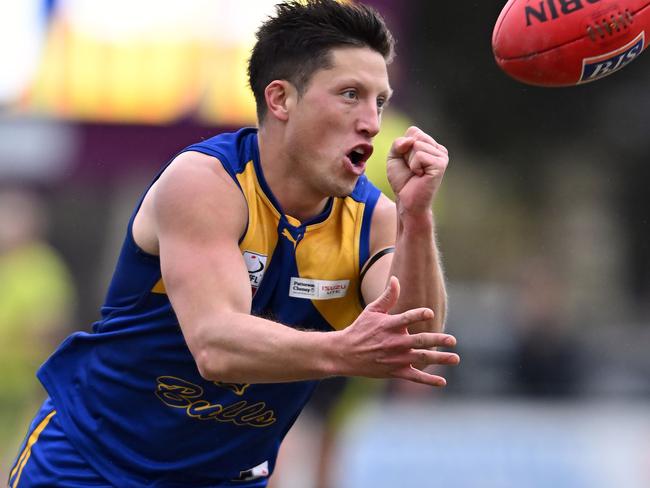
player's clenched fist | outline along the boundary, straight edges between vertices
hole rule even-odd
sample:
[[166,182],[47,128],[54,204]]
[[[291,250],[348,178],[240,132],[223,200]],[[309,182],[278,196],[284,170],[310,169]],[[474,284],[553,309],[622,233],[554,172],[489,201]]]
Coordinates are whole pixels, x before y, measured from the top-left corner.
[[442,377],[419,370],[431,365],[456,365],[461,360],[457,354],[438,351],[434,348],[455,346],[456,340],[452,335],[440,333],[424,333],[410,334],[407,329],[411,324],[433,318],[434,312],[427,308],[418,308],[394,315],[387,314],[399,299],[399,283],[396,277],[391,277],[389,285],[378,299],[368,305],[354,323],[344,330],[337,333],[342,336],[340,354],[342,374],[378,378],[399,378],[434,386],[445,386],[447,381]]
[[404,209],[410,211],[424,210],[430,208],[436,193],[440,185],[449,161],[448,151],[444,146],[438,143],[430,136],[417,127],[410,127],[403,136],[396,139],[391,147],[387,161],[387,176],[392,189]]

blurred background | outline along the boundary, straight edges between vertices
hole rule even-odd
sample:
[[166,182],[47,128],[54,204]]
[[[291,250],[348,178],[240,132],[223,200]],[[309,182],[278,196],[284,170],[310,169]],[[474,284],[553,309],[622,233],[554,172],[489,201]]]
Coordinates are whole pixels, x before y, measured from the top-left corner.
[[[388,193],[381,160],[393,138],[415,123],[449,148],[451,161],[435,211],[449,289],[450,309],[447,330],[458,337],[461,366],[442,370],[449,387],[436,391],[399,382],[336,379],[324,383],[284,444],[272,488],[483,487],[650,487],[650,191],[650,53],[615,74],[593,84],[561,89],[534,88],[513,81],[498,69],[491,54],[491,32],[504,1],[445,2],[369,0],[386,18],[398,40],[398,57],[390,68],[395,97],[385,117],[368,175]],[[90,0],[26,0],[0,3],[0,365],[0,472],[4,475],[44,394],[33,373],[63,337],[74,330],[88,330],[96,319],[133,205],[158,168],[185,146],[216,133],[255,123],[253,101],[246,83],[246,62],[257,25],[273,11],[274,0],[152,0],[97,2]]]

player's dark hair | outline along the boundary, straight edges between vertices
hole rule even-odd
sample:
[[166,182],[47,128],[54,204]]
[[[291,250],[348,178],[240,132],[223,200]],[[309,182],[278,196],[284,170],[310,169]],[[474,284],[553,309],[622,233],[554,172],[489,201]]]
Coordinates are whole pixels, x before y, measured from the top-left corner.
[[257,41],[252,51],[248,66],[249,83],[255,97],[258,119],[262,123],[267,111],[264,92],[269,83],[275,80],[287,80],[295,86],[300,96],[304,93],[313,74],[318,70],[332,67],[331,50],[338,47],[367,47],[381,54],[389,64],[394,56],[394,39],[380,14],[372,8],[359,3],[340,3],[335,0],[306,0],[302,1],[288,1],[276,5],[276,16],[270,18],[261,26],[256,35]]

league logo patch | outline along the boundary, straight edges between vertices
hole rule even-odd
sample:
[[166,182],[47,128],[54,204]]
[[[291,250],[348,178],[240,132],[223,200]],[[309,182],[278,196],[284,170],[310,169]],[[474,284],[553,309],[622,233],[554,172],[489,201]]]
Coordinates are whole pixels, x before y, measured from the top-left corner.
[[645,45],[645,36],[643,31],[636,39],[635,39],[621,48],[599,56],[584,59],[582,73],[579,84],[594,81],[609,75],[622,68],[639,56],[643,50]]
[[254,294],[259,287],[266,269],[267,256],[244,250],[243,255],[249,275],[251,286]]

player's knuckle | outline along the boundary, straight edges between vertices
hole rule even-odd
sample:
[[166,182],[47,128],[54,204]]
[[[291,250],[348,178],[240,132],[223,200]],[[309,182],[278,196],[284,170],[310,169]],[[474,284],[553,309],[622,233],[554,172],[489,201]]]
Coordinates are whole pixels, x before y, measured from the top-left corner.
[[409,311],[403,313],[400,318],[400,323],[403,325],[407,325],[413,322],[413,318],[411,316],[411,312]]

